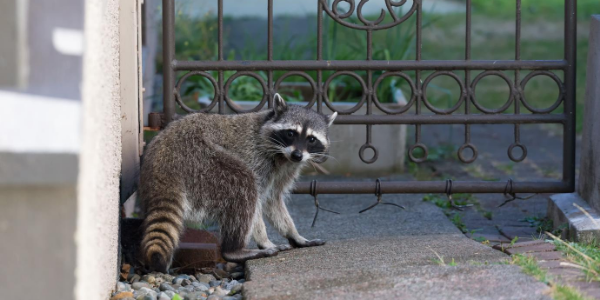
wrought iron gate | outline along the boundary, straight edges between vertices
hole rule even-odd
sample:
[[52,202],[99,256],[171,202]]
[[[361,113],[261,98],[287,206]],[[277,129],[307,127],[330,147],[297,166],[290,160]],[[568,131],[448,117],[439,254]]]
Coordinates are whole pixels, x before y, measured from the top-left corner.
[[[335,76],[348,75],[357,79],[363,88],[363,97],[352,110],[340,111],[335,124],[364,124],[367,128],[366,142],[360,150],[361,159],[366,163],[372,162],[363,157],[364,150],[371,148],[376,154],[377,150],[371,143],[372,126],[378,124],[410,124],[416,126],[416,141],[409,151],[411,161],[420,162],[426,160],[427,146],[421,143],[421,126],[429,124],[464,124],[464,143],[458,150],[458,158],[465,163],[473,162],[477,157],[477,148],[470,140],[470,125],[475,124],[514,124],[514,141],[508,148],[508,157],[515,162],[521,162],[527,155],[527,149],[520,139],[520,124],[553,123],[563,125],[563,172],[561,181],[492,182],[478,181],[458,181],[318,182],[318,194],[347,194],[354,193],[371,194],[377,190],[381,193],[448,193],[450,188],[453,193],[559,193],[575,191],[575,114],[576,0],[565,0],[564,49],[564,60],[522,60],[520,55],[521,37],[521,0],[516,0],[516,35],[514,60],[471,60],[471,0],[466,0],[466,48],[464,60],[421,60],[422,2],[428,0],[415,0],[403,16],[397,16],[392,8],[407,5],[407,0],[383,0],[394,22],[383,23],[386,13],[383,9],[377,21],[367,20],[362,13],[363,5],[369,0],[362,0],[357,4],[352,0],[334,0],[330,6],[326,0],[315,0],[317,7],[317,59],[312,61],[300,60],[273,60],[273,0],[268,0],[268,59],[263,61],[237,61],[225,60],[223,54],[223,0],[218,0],[218,61],[179,61],[174,58],[174,21],[175,15],[174,0],[163,0],[163,16],[164,108],[163,114],[150,114],[149,121],[151,127],[163,127],[174,118],[176,101],[186,112],[197,112],[182,104],[179,89],[188,76],[198,75],[206,77],[213,84],[215,96],[211,104],[201,111],[205,112],[217,107],[219,113],[223,113],[226,105],[238,113],[228,96],[229,87],[235,78],[245,75],[254,77],[261,83],[264,95],[259,105],[250,111],[255,111],[272,106],[272,98],[283,78],[273,78],[273,72],[277,70],[289,71],[281,77],[297,75],[307,78],[313,89],[314,95],[308,105],[322,111],[324,105],[335,111],[327,96],[328,85]],[[390,28],[408,20],[412,15],[416,15],[416,60],[388,61],[372,60],[372,36],[374,31]],[[324,60],[322,55],[323,41],[323,20],[327,17],[351,29],[364,31],[367,39],[367,57],[363,60]],[[408,82],[412,91],[408,104],[399,110],[391,111],[382,106],[375,92],[382,79],[389,76],[400,76]],[[500,108],[493,110],[485,108],[476,101],[474,94],[476,85],[482,78],[492,75],[499,76],[508,84],[510,92],[509,100]],[[461,92],[460,99],[454,107],[446,110],[437,109],[427,100],[426,89],[432,79],[441,75],[451,76],[459,84]],[[553,105],[545,109],[538,109],[529,104],[524,95],[524,88],[529,80],[537,76],[547,76],[557,83],[560,95]],[[294,193],[315,194],[316,185],[309,182],[299,182]],[[350,5],[349,11],[342,12],[337,9],[341,1]],[[254,71],[265,71],[268,75],[267,83],[257,75]],[[347,22],[347,18],[356,12],[360,23]],[[228,81],[224,80],[223,71],[237,71]],[[368,108],[365,115],[352,114],[364,105]],[[373,81],[373,71],[386,71],[379,79]],[[175,72],[188,71],[176,84]],[[316,83],[304,71],[317,71]],[[367,71],[367,81],[360,77],[353,71]],[[415,157],[414,152],[418,148],[425,152],[425,157]],[[322,71],[336,71],[328,79],[323,78]],[[417,77],[414,81],[403,72],[414,71]],[[506,76],[502,71],[514,71],[514,81]],[[435,114],[421,114],[423,104]],[[372,114],[373,106],[383,111],[386,115]],[[466,71],[464,78],[458,77],[454,70]],[[423,71],[435,71],[430,76],[420,78]],[[454,114],[463,103],[465,109],[463,114]],[[515,114],[503,113],[512,105],[514,106]],[[472,80],[470,71],[483,71]],[[520,105],[525,106],[531,113],[520,113]],[[213,78],[207,71],[218,71],[218,78]],[[521,80],[520,72],[525,70],[531,72]],[[564,80],[555,75],[555,71],[564,72]],[[471,150],[472,156],[466,158],[464,152],[467,148]],[[414,105],[417,114],[405,113]],[[483,113],[479,114],[470,113],[473,106]],[[518,148],[523,153],[517,158],[513,151]],[[553,113],[562,104],[564,113]]]

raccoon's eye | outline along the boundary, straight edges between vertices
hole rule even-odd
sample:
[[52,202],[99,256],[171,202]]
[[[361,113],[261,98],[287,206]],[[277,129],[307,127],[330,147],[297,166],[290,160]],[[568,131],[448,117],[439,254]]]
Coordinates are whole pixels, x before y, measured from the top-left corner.
[[294,137],[295,132],[292,130],[288,130],[287,132],[287,136],[291,138],[292,137]]
[[312,136],[311,135],[308,139],[308,142],[312,144],[316,142],[316,138]]

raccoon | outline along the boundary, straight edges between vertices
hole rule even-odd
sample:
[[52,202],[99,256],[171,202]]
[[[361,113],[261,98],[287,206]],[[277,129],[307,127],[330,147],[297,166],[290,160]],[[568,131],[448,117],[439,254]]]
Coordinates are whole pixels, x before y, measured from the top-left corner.
[[[309,163],[323,163],[328,157],[329,142],[328,131],[338,113],[327,115],[296,105],[288,105],[277,93],[274,98],[274,108],[260,112],[234,115],[192,114],[173,122],[152,140],[148,146],[141,167],[139,192],[145,217],[143,224],[143,236],[140,249],[143,260],[150,271],[167,272],[186,221],[201,222],[210,220],[217,221],[220,227],[222,256],[226,261],[238,262],[275,255],[279,252],[294,247],[306,247],[324,245],[322,240],[308,240],[299,234],[285,204],[285,199],[303,167]],[[278,232],[289,241],[289,245],[274,245],[267,236],[263,215],[267,218]],[[254,239],[259,249],[246,249],[250,236]]]

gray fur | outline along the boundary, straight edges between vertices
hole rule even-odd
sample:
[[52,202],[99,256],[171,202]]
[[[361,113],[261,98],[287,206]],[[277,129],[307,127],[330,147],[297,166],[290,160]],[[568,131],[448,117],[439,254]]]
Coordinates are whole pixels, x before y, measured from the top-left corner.
[[[328,128],[336,115],[328,116],[297,106],[288,106],[277,94],[275,109],[254,113],[235,115],[193,114],[173,122],[148,145],[142,164],[139,190],[145,212],[144,235],[141,247],[144,261],[151,270],[167,271],[184,227],[184,221],[201,222],[214,219],[220,224],[222,240],[221,251],[225,260],[241,262],[250,259],[275,255],[278,251],[289,249],[288,245],[276,246],[268,239],[262,217],[263,213],[281,235],[287,238],[294,247],[322,245],[323,241],[317,240],[309,241],[299,235],[285,205],[284,199],[291,189],[303,166],[310,162],[321,162],[326,159],[329,145]],[[316,136],[325,137],[325,141],[312,139],[312,143],[322,148],[321,153],[307,153],[308,146],[301,149],[295,146],[282,147],[282,142],[273,139],[272,135],[284,125],[301,126],[304,133],[297,133],[298,145],[308,145],[307,130]],[[302,161],[294,162],[290,156],[294,149],[303,151]],[[251,235],[261,250],[244,249]]]

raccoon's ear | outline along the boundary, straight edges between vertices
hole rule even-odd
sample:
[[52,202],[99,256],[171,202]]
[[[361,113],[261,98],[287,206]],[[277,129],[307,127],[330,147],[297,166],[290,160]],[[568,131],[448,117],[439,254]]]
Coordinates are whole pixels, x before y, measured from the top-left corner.
[[327,116],[328,120],[328,126],[331,126],[336,118],[338,114],[339,113],[335,112],[331,115]]
[[280,114],[286,111],[287,109],[287,105],[283,98],[277,93],[274,96],[274,110],[276,114]]

